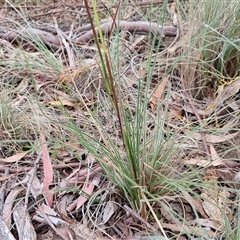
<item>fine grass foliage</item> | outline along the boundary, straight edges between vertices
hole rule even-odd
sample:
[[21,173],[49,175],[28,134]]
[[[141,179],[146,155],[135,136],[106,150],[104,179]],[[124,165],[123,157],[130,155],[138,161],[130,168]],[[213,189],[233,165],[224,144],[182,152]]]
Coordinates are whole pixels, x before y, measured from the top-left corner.
[[[151,113],[149,106],[152,94],[152,83],[154,68],[154,52],[156,38],[152,38],[153,44],[148,46],[148,55],[145,62],[146,75],[137,79],[136,87],[126,87],[121,76],[120,64],[125,55],[121,51],[122,43],[119,37],[116,41],[112,35],[113,47],[110,41],[107,45],[100,29],[98,15],[95,10],[93,19],[89,16],[90,23],[95,21],[98,29],[95,33],[95,38],[98,50],[101,71],[105,83],[104,87],[108,95],[102,93],[98,95],[100,101],[94,112],[85,103],[85,105],[92,135],[83,129],[79,130],[73,122],[70,128],[79,138],[80,143],[96,158],[104,170],[107,177],[117,188],[130,205],[143,217],[147,219],[150,211],[153,217],[162,229],[157,217],[158,210],[153,210],[153,206],[161,205],[161,201],[166,197],[175,196],[179,194],[185,196],[187,192],[200,198],[202,197],[195,192],[198,188],[209,189],[208,183],[204,183],[203,176],[204,168],[186,169],[179,156],[185,141],[177,139],[179,134],[166,126],[168,121],[168,102],[171,90],[167,88],[157,107],[156,113]],[[212,83],[211,87],[217,89],[224,79],[234,79],[238,73],[238,47],[234,40],[237,36],[230,30],[223,28],[222,18],[219,13],[215,14],[211,12],[211,8],[224,10],[226,3],[211,5],[205,1],[195,2],[191,0],[189,12],[185,13],[189,21],[187,35],[183,38],[186,42],[179,41],[180,56],[174,62],[173,68],[178,69],[178,73],[183,81],[186,90],[190,89],[196,98],[202,98],[206,94],[205,87]],[[98,112],[106,113],[109,118],[105,121],[109,122],[108,129],[99,117]],[[184,139],[189,139],[194,132],[203,131],[199,127],[191,128],[191,132]],[[228,19],[230,24],[233,20],[236,25],[237,15],[233,18],[224,18],[225,23]],[[175,213],[173,217],[177,223],[181,217]],[[192,10],[197,8],[200,12],[195,16]],[[200,24],[193,26],[195,17]],[[218,81],[212,82],[212,77],[216,77]],[[226,226],[230,226],[230,222],[226,219]],[[96,6],[96,2],[92,1],[92,7]],[[179,10],[185,8],[179,4]],[[236,68],[233,73],[233,62]],[[196,218],[200,218],[196,212]],[[236,7],[231,9],[236,11]],[[117,36],[121,35],[117,32]],[[135,99],[130,101],[127,99]]]
[[23,122],[19,121],[19,115],[17,109],[15,110],[12,106],[12,100],[11,95],[9,96],[6,92],[2,91],[0,95],[0,116],[1,122],[0,120],[0,125],[2,140],[5,139],[18,139],[19,136],[20,138],[24,134],[23,127]]
[[[175,195],[181,192],[189,191],[190,186],[194,187],[195,183],[194,180],[197,180],[196,173],[186,173],[177,155],[180,151],[181,141],[176,144],[176,136],[174,132],[166,130],[165,125],[167,121],[169,90],[165,92],[163,98],[159,103],[155,114],[150,112],[149,105],[152,94],[152,78],[154,70],[153,57],[153,51],[155,46],[154,39],[152,45],[149,46],[148,55],[145,62],[147,75],[143,78],[139,78],[136,83],[136,88],[124,86],[118,64],[125,55],[121,56],[121,42],[116,41],[113,47],[107,47],[99,26],[98,31],[100,40],[97,42],[100,65],[105,83],[104,87],[107,91],[108,95],[99,94],[99,104],[94,111],[85,104],[87,113],[85,129],[79,129],[73,121],[69,127],[78,137],[80,144],[88,149],[89,153],[95,157],[104,170],[107,178],[115,184],[117,188],[132,207],[138,211],[143,218],[148,218],[149,202],[160,202],[159,197]],[[99,112],[105,113],[109,117],[106,121],[112,128],[105,125],[99,117]],[[95,11],[94,19],[97,23],[99,22],[97,13]],[[111,54],[111,50],[116,54],[114,58]],[[93,0],[92,6],[97,5]],[[135,97],[131,96],[134,91]],[[134,99],[132,102],[127,99]],[[94,21],[90,18],[90,22]],[[121,145],[118,141],[122,141]]]
[[179,12],[180,25],[183,34],[185,28],[187,29],[187,33],[180,42],[180,49],[182,50],[180,71],[181,77],[184,82],[185,88],[190,90],[195,97],[202,98],[206,95],[206,88],[209,87],[216,89],[221,85],[225,85],[234,80],[239,75],[240,63],[239,39],[240,13],[240,6],[234,1],[229,1],[225,0],[221,1],[198,1],[192,0],[187,3],[182,3],[178,0],[177,8]]

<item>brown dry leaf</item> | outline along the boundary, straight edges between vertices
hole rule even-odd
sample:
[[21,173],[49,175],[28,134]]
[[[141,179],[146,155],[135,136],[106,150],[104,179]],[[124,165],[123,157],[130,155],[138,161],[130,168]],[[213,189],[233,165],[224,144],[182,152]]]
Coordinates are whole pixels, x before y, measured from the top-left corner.
[[126,87],[128,88],[130,87],[141,78],[143,78],[146,74],[146,70],[145,70],[141,68],[137,71],[136,75],[133,74],[128,77],[128,79],[129,79]]
[[190,194],[186,192],[184,195],[185,195],[184,199],[182,196],[181,201],[182,199],[183,203],[187,202],[185,203],[189,203],[194,206],[198,213],[200,213],[201,216],[205,218],[209,218],[208,217],[205,212],[202,206],[202,202],[198,197],[194,197],[190,195]]
[[57,216],[57,213],[51,208],[45,204],[44,203],[42,204],[37,208],[42,212],[43,212],[48,215],[53,216]]
[[12,214],[11,216],[13,206],[16,201],[17,196],[23,191],[26,190],[22,187],[17,187],[13,189],[12,189],[5,200],[3,208],[2,218],[6,224],[9,229],[10,229],[12,225],[11,223],[12,219]]
[[102,220],[101,224],[104,224],[108,222],[108,221],[111,217],[116,211],[118,208],[117,204],[111,201],[107,202],[107,203],[103,210]]
[[13,211],[13,218],[18,234],[19,239],[24,239],[22,240],[29,239],[29,236],[31,236],[31,240],[37,240],[37,236],[33,226],[32,223],[31,218],[26,208],[26,206],[24,206],[24,203],[22,199],[20,202],[16,203],[14,208]]
[[57,94],[55,95],[55,99],[60,100],[60,101],[66,99],[70,101],[71,100],[70,96],[66,93],[57,89],[52,89],[53,93]]
[[48,104],[50,104],[50,105],[59,107],[62,106],[75,107],[74,103],[71,100],[70,96],[64,92],[61,91],[56,89],[53,89],[53,91],[56,95],[56,98],[54,98],[58,100],[53,101],[49,101]]
[[13,177],[14,176],[18,175],[16,174],[13,174],[9,175],[0,177],[0,182],[3,181],[7,180]]
[[21,152],[23,153],[18,153],[10,157],[6,158],[1,158],[0,161],[6,163],[13,163],[18,161],[22,159],[27,153],[28,152]]
[[222,160],[217,154],[215,150],[211,144],[210,146],[210,151],[212,160],[207,160],[202,156],[200,156],[196,154],[196,157],[194,158],[188,159],[190,160],[186,160],[183,162],[187,165],[194,165],[204,167],[208,167],[215,166],[213,167],[220,166],[225,166],[229,164],[230,165],[235,163],[229,160]]
[[71,234],[70,235],[66,237],[64,236],[65,232],[64,230],[64,235],[60,230],[59,232],[58,226],[63,226],[67,228],[68,228],[68,223],[65,221],[56,216],[49,215],[44,211],[50,212],[50,214],[56,214],[53,210],[45,206],[41,205],[42,206],[39,206],[36,212],[39,216],[36,215],[32,218],[35,220],[40,222],[44,222],[48,224],[55,232],[57,235],[62,237],[62,239],[67,240],[72,239],[71,236],[70,238]]
[[29,84],[29,79],[26,77],[25,77],[16,88],[15,91],[17,91],[19,94],[23,94],[26,90]]
[[70,224],[76,223],[75,222],[75,220],[69,217],[66,210],[67,208],[67,204],[72,201],[71,196],[72,198],[75,196],[71,195],[70,196],[65,194],[64,196],[63,194],[63,196],[59,198],[59,201],[56,207],[57,207],[57,211],[59,215],[60,215],[63,220]]
[[161,208],[160,206],[161,212],[161,213],[165,219],[166,219],[168,223],[172,223],[173,221],[173,217],[171,213],[171,209],[169,208],[172,208],[163,202],[161,202]]
[[229,208],[226,203],[226,198],[227,200],[229,193],[225,190],[221,190],[220,192],[218,185],[218,174],[216,170],[212,168],[211,168],[209,169],[208,169],[204,178],[207,186],[208,184],[211,191],[208,191],[204,189],[203,190],[201,195],[204,200],[203,203],[203,207],[206,213],[212,221],[213,221],[220,227],[225,224],[226,218],[225,220],[226,215],[231,221],[231,217],[230,214],[231,210]]
[[157,104],[158,104],[160,99],[161,99],[165,88],[168,82],[170,75],[167,75],[158,86],[154,92],[150,100],[150,103],[152,111],[155,111],[156,109]]
[[181,105],[179,105],[181,104],[177,105],[170,103],[168,104],[168,108],[169,110],[167,114],[169,120],[170,119],[176,119],[174,118],[178,119],[182,117],[183,115],[183,110]]
[[[231,134],[225,135],[211,135],[205,134],[205,136],[206,142],[214,144],[215,143],[220,143],[225,142],[235,137],[240,133],[238,132],[236,132]],[[195,133],[191,136],[195,139],[198,140],[202,140],[202,135],[199,133]]]
[[[5,18],[6,13],[6,9],[4,8],[3,7],[0,11],[0,22],[4,22],[3,21]],[[6,1],[2,0],[0,2],[0,3],[4,3]]]
[[[224,85],[220,86],[218,90],[218,94],[216,98],[212,102],[205,110],[198,109],[196,110],[200,116],[209,116],[214,112],[215,112],[218,107],[223,104],[223,102],[235,95],[239,92],[240,86],[240,78],[238,77],[237,79],[231,82],[231,83],[224,87]],[[187,112],[193,112],[190,106],[186,103],[184,107]]]
[[185,160],[184,163],[187,165],[194,165],[203,167],[207,167],[211,165],[211,161],[208,161],[203,159],[199,159],[196,157],[197,158],[193,158],[189,160]]
[[161,226],[162,224],[163,228],[166,228],[172,230],[174,232],[178,232],[191,234],[191,233],[195,235],[196,236],[200,236],[200,237],[204,236],[208,236],[210,230],[208,229],[204,230],[203,228],[199,227],[200,228],[196,227],[193,226],[189,227],[183,224],[182,225],[178,224],[170,224],[161,222]]
[[225,168],[223,169],[216,169],[217,173],[218,173],[218,177],[220,178],[225,182],[232,182],[234,177],[234,175],[235,173],[231,170],[229,168]]
[[30,190],[31,193],[35,200],[36,200],[37,196],[38,197],[41,193],[42,195],[43,185],[37,177],[36,174],[35,170],[34,168],[30,170],[27,175],[31,178],[34,173],[34,175],[32,181],[28,181],[30,180],[28,177],[27,185]]
[[6,224],[2,218],[0,218],[0,239],[9,240],[16,240],[16,239],[12,234]]
[[97,230],[94,231],[87,226],[87,224],[77,223],[73,224],[72,223],[69,227],[73,230],[76,235],[76,240],[84,240],[88,239],[101,240],[108,240],[111,238],[102,236],[101,231],[97,231]]
[[206,214],[202,205],[202,203],[200,199],[196,197],[192,197],[192,199],[195,209],[196,207],[197,212],[201,214],[202,217],[207,218],[208,218]]
[[66,99],[64,99],[60,101],[51,101],[47,103],[50,104],[50,105],[59,107],[62,106],[75,107],[74,103],[73,103],[70,101]]
[[212,160],[212,164],[211,165],[215,166],[224,165],[224,163],[222,159],[220,158],[212,144],[210,144],[210,152]]
[[[224,225],[225,221],[224,220],[224,216],[222,212],[222,206],[218,204],[222,202],[223,201],[217,202],[219,201],[217,197],[218,194],[211,194],[204,192],[201,195],[204,200],[203,205],[203,207],[206,213],[213,222],[218,225],[218,228]],[[223,209],[224,211],[225,213],[225,209]]]
[[221,189],[219,192],[218,202],[219,206],[221,206],[222,209],[224,209],[224,212],[228,219],[231,221],[233,220],[233,217],[230,204],[230,201],[227,200],[230,198],[230,192],[226,189]]
[[44,132],[42,127],[42,132],[40,136],[40,140],[42,144],[41,148],[42,152],[43,166],[44,175],[43,184],[43,194],[49,206],[51,207],[53,202],[53,193],[49,188],[49,187],[53,180],[53,170],[51,160],[48,151],[45,136],[43,132]]
[[208,217],[204,219],[200,218],[190,221],[189,223],[191,223],[191,225],[200,225],[204,227],[213,228],[211,229],[217,230],[219,226],[214,221],[207,219]]
[[55,225],[60,224],[58,223],[66,224],[68,223],[59,218],[57,213],[51,208],[45,204],[40,204],[42,205],[38,206],[37,211],[38,215],[42,217],[46,220],[45,218],[47,217],[48,221],[51,220],[49,221]]
[[56,240],[62,240],[62,236],[64,236],[64,239],[67,240],[73,240],[75,239],[75,235],[73,238],[74,233],[70,228],[69,226],[57,226],[56,228],[58,233],[62,234],[61,235],[61,238],[58,234],[54,233],[53,239]]

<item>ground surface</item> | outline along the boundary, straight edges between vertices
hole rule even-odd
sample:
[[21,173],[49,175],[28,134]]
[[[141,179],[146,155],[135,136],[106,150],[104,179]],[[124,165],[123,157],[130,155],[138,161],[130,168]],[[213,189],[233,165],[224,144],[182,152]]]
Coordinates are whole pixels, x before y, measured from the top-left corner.
[[[142,236],[158,236],[158,239],[232,239],[238,224],[238,210],[239,152],[239,99],[240,79],[223,84],[222,90],[212,85],[208,86],[204,96],[195,100],[186,89],[180,72],[182,68],[177,65],[171,70],[172,63],[183,51],[177,47],[183,37],[179,35],[178,28],[173,25],[170,0],[168,6],[168,14],[164,21],[164,26],[168,27],[162,43],[162,33],[154,32],[159,40],[151,47],[154,36],[150,35],[149,24],[142,33],[138,27],[143,21],[156,24],[159,19],[158,14],[163,6],[162,1],[153,1],[152,11],[147,2],[123,2],[121,8],[122,31],[115,34],[107,27],[110,43],[112,65],[123,101],[129,114],[135,116],[139,90],[138,79],[146,81],[149,71],[147,67],[149,48],[152,49],[153,64],[149,94],[147,113],[147,135],[150,139],[156,131],[158,108],[161,104],[163,119],[164,137],[171,139],[163,151],[177,145],[181,146],[171,157],[171,170],[154,169],[166,175],[166,183],[159,182],[164,194],[154,196],[160,199],[153,207],[156,219],[148,208],[145,216],[132,207],[119,188],[108,179],[102,166],[79,140],[82,136],[78,131],[86,132],[95,139],[106,144],[104,136],[110,136],[124,161],[125,157],[118,119],[113,107],[107,99],[107,93],[99,63],[98,51],[91,30],[84,2],[80,1],[43,1],[36,3],[2,4],[0,15],[0,52],[0,154],[1,208],[0,235],[5,239],[148,239]],[[97,6],[99,16],[104,22],[111,22],[118,8],[118,4],[102,1]],[[94,112],[105,132],[99,130],[96,118],[91,117],[90,111]],[[124,21],[135,22],[138,26],[127,26]],[[174,179],[175,190],[171,191],[169,182]],[[115,172],[115,165],[108,160],[109,165]],[[192,186],[185,184],[192,181]]]

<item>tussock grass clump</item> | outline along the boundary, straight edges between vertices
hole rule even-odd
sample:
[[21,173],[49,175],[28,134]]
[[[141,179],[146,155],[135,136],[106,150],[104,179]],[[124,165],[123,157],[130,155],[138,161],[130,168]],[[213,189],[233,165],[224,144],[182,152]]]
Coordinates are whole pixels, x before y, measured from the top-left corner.
[[[161,225],[152,206],[160,209],[160,204],[163,199],[194,190],[196,187],[201,177],[201,171],[192,173],[186,170],[183,163],[179,158],[181,146],[185,141],[177,140],[178,136],[177,131],[171,130],[166,126],[168,117],[168,101],[170,98],[170,88],[165,89],[158,102],[157,108],[155,113],[151,113],[150,106],[151,98],[153,93],[152,84],[155,62],[153,64],[155,43],[153,37],[153,44],[149,45],[148,54],[142,64],[147,73],[144,77],[137,79],[135,85],[127,87],[126,82],[128,78],[122,79],[121,75],[122,67],[119,63],[126,57],[121,50],[121,41],[115,41],[112,46],[110,41],[108,48],[106,44],[100,29],[99,30],[100,43],[96,42],[98,50],[100,65],[102,72],[102,77],[105,82],[105,89],[107,94],[100,91],[98,95],[99,102],[95,105],[96,111],[89,107],[85,103],[87,114],[85,119],[87,127],[80,130],[73,121],[69,127],[78,138],[80,143],[96,158],[103,169],[107,177],[116,187],[131,207],[137,211],[143,218],[147,219],[150,215],[149,210],[161,229]],[[107,122],[103,123],[98,115],[99,112],[106,113],[107,118]],[[95,11],[94,18],[98,25],[98,16]],[[89,19],[92,24],[93,21],[89,13]],[[114,57],[115,61],[113,63],[110,57]],[[119,140],[123,144],[118,144]]]
[[[98,14],[94,11],[94,19],[98,28],[95,37],[99,56],[100,66],[108,95],[98,95],[101,103],[95,107],[101,112],[107,112],[109,126],[115,126],[113,131],[100,121],[97,114],[85,105],[93,128],[100,138],[96,139],[86,131],[78,131],[74,123],[71,128],[79,138],[80,143],[96,158],[104,170],[107,177],[114,184],[130,205],[146,219],[151,215],[162,229],[156,214],[161,213],[160,209],[165,199],[181,195],[192,205],[193,197],[207,201],[205,196],[197,190],[201,188],[204,193],[214,181],[214,179],[206,180],[203,177],[206,168],[188,168],[183,162],[180,153],[188,151],[182,146],[190,146],[191,136],[204,130],[205,125],[200,122],[190,124],[191,130],[182,135],[179,128],[172,128],[168,126],[169,122],[168,103],[172,101],[171,87],[165,89],[158,102],[156,111],[153,115],[148,105],[151,101],[154,70],[158,57],[153,53],[162,43],[153,38],[152,45],[148,45],[147,55],[139,65],[146,71],[145,75],[137,79],[134,86],[124,87],[127,78],[121,81],[122,65],[117,63],[123,63],[124,55],[121,51],[122,43],[120,39],[113,36],[114,44],[111,45],[111,40],[106,44],[100,28]],[[183,97],[190,96],[202,101],[208,94],[208,87],[215,91],[221,86],[225,85],[237,78],[239,72],[238,47],[235,43],[239,32],[232,29],[238,26],[238,10],[225,1],[212,3],[208,1],[189,1],[187,9],[179,1],[178,6],[180,22],[179,27],[183,29],[181,38],[177,45],[176,50],[163,51],[159,56],[166,56],[166,66],[168,61],[173,64],[162,74],[157,87],[170,72],[171,80],[181,79],[183,89],[187,94]],[[180,221],[190,227],[179,213],[172,211],[173,221]],[[195,156],[207,154],[206,158],[210,157],[207,144],[205,151],[201,149]],[[225,11],[226,7],[234,12],[234,17],[227,17]],[[194,218],[198,219],[199,215],[195,210]],[[162,17],[166,14],[166,8],[163,8]],[[89,14],[89,19],[93,27],[93,20]],[[189,128],[187,122],[182,128]],[[115,140],[122,141],[122,144],[117,144]],[[116,36],[122,36],[117,31]],[[227,226],[229,220],[225,220]],[[165,231],[161,231],[165,237]],[[230,28],[225,28],[226,24]],[[197,15],[193,9],[197,11]]]

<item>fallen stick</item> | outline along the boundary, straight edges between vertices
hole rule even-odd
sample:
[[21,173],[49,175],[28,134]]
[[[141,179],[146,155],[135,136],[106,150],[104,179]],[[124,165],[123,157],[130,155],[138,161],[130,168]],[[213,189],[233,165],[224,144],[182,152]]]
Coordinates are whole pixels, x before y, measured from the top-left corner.
[[[115,29],[117,28],[122,31],[128,31],[133,33],[142,34],[149,34],[149,33],[158,35],[162,38],[169,37],[175,37],[177,34],[177,27],[173,26],[162,26],[156,23],[147,22],[143,21],[129,22],[131,21],[120,21],[115,24]],[[92,30],[89,30],[89,31],[77,38],[76,38],[74,42],[84,44],[94,39],[94,35]],[[108,34],[110,32],[113,22],[114,21],[109,21],[109,22],[101,24],[101,26],[100,24],[101,30],[104,34]],[[98,32],[98,28],[96,27],[95,29],[97,33]]]
[[[145,35],[150,33],[162,37],[160,38],[171,37],[176,37],[178,33],[178,28],[174,26],[162,26],[156,23],[141,21],[132,22],[128,21],[119,21],[114,26],[115,30],[117,28],[121,31],[127,31],[132,33],[141,34]],[[60,37],[49,32],[30,27],[26,27],[28,28],[22,30],[18,33],[13,31],[9,31],[5,33],[0,33],[0,38],[4,39],[11,42],[19,38],[26,40],[27,37],[35,36],[36,41],[38,37],[41,41],[47,45],[52,47],[53,49],[57,49],[61,46],[61,42]],[[73,43],[78,44],[85,44],[94,39],[94,35],[92,29],[91,29],[85,33],[74,40]],[[113,21],[108,21],[100,25],[102,32],[107,35],[110,31],[113,23]],[[89,25],[86,25],[85,29],[84,26],[80,28],[85,30],[89,28]],[[96,32],[98,32],[98,28],[95,28]]]

